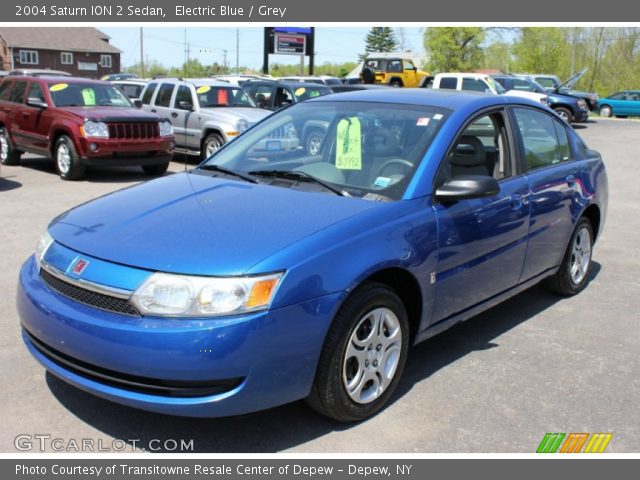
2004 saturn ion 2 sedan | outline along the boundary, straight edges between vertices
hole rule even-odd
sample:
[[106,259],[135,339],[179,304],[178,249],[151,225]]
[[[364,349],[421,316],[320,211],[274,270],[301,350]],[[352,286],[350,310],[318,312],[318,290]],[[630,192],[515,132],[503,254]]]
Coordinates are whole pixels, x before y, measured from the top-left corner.
[[[582,290],[589,278],[593,245],[604,225],[609,187],[603,162],[555,112],[530,100],[483,94],[401,90],[355,92],[318,98],[293,105],[260,122],[192,171],[167,176],[99,198],[62,214],[51,223],[21,271],[18,304],[26,347],[52,374],[92,394],[130,406],[168,414],[209,417],[242,414],[305,398],[311,407],[340,421],[357,421],[375,413],[389,400],[401,377],[409,347],[543,280],[553,291],[570,296]],[[283,135],[299,138],[312,127],[320,140],[312,155],[306,148],[288,149],[281,142]]]

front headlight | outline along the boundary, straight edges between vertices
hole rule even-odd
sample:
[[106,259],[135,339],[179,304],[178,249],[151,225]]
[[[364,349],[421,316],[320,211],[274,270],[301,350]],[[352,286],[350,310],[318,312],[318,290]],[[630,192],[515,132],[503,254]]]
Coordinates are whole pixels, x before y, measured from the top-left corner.
[[171,123],[168,121],[162,121],[160,122],[159,123],[159,132],[160,136],[170,136],[174,134],[173,128]]
[[38,270],[40,269],[42,259],[51,245],[55,241],[46,230],[40,237],[36,245],[34,256],[37,264]]
[[268,308],[272,300],[283,273],[251,277],[204,277],[188,276],[160,273],[154,273],[132,295],[131,300],[142,314],[159,316],[190,317],[232,315],[256,311]]
[[103,122],[86,121],[83,125],[81,130],[83,135],[88,138],[109,138],[109,132],[107,124]]
[[246,119],[239,119],[236,123],[236,130],[240,133],[242,133],[248,129],[249,125]]
[[578,103],[579,108],[584,109],[588,108],[587,107],[587,102],[583,99],[579,99],[577,103]]

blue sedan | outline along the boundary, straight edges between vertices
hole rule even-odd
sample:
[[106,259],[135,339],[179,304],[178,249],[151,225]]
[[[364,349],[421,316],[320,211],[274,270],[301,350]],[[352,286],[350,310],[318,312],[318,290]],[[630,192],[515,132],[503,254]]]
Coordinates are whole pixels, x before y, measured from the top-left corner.
[[599,100],[597,107],[599,114],[604,117],[608,117],[615,116],[619,117],[634,116],[640,116],[640,91],[622,91],[605,98]]
[[[358,421],[384,407],[399,383],[409,348],[541,281],[559,295],[580,293],[590,276],[592,248],[604,225],[608,194],[607,177],[601,155],[587,147],[571,127],[548,108],[526,99],[464,92],[401,89],[354,92],[318,98],[293,105],[258,123],[192,171],[171,175],[91,201],[54,218],[21,271],[17,302],[27,349],[49,372],[85,391],[122,404],[167,414],[208,417],[242,414],[305,398],[312,408],[341,422]],[[283,135],[294,139],[311,126],[323,132],[315,150],[289,149],[282,142]]]

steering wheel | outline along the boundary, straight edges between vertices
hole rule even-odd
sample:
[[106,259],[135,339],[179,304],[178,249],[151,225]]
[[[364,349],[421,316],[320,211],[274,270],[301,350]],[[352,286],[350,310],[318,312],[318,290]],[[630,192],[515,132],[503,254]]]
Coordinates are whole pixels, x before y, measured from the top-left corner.
[[382,174],[384,170],[393,165],[400,165],[404,167],[408,167],[410,169],[414,167],[413,163],[407,160],[398,158],[394,158],[384,162],[380,167],[377,172],[377,176],[383,176]]

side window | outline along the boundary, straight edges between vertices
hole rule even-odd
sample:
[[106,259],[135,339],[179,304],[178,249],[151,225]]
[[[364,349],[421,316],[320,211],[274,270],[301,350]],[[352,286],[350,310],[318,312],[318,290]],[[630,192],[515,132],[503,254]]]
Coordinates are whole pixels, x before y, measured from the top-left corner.
[[142,99],[142,103],[147,105],[150,104],[153,95],[157,87],[157,83],[150,83],[144,92]]
[[180,102],[187,102],[193,106],[193,100],[190,88],[184,85],[182,85],[178,88],[174,102],[174,108],[179,108]]
[[570,160],[570,151],[566,131],[559,123],[548,114],[531,109],[516,108],[514,111],[517,123],[522,139],[528,171]]
[[457,78],[453,77],[442,77],[440,80],[440,88],[443,89],[451,89],[455,90],[457,87]]
[[625,99],[626,95],[624,92],[620,92],[608,97],[611,99],[617,100],[621,100]]
[[405,60],[403,62],[403,66],[404,70],[408,70],[411,71],[416,70],[415,66],[414,65],[411,61]]
[[401,60],[392,60],[388,62],[387,72],[396,73],[400,73],[403,71],[402,68],[402,64]]
[[16,81],[11,93],[10,97],[10,101],[18,103],[24,103],[24,95],[26,87],[27,81]]
[[175,87],[173,84],[162,84],[159,89],[158,93],[155,100],[155,105],[161,107],[169,107],[171,98]]
[[5,80],[0,86],[0,100],[8,100],[9,96],[10,88],[13,82],[8,80]]
[[531,85],[526,81],[521,79],[514,79],[513,82],[513,88],[514,90],[527,91],[531,91],[532,89]]
[[463,78],[462,86],[462,90],[472,91],[485,92],[489,89],[486,84],[480,80],[471,78]]
[[31,99],[44,102],[45,100],[44,94],[41,85],[38,83],[32,82],[29,88],[28,99],[32,100]]
[[291,94],[287,89],[280,87],[279,86],[276,90],[275,104],[273,105],[277,108],[280,108],[289,105],[293,103],[293,98]]
[[474,175],[491,176],[499,180],[511,175],[509,152],[502,114],[496,112],[479,117],[464,129],[458,137],[455,146],[449,153],[439,169],[436,182],[437,186],[454,177],[465,175]]
[[266,85],[259,85],[255,90],[254,99],[259,108],[268,108],[271,103],[272,87]]

